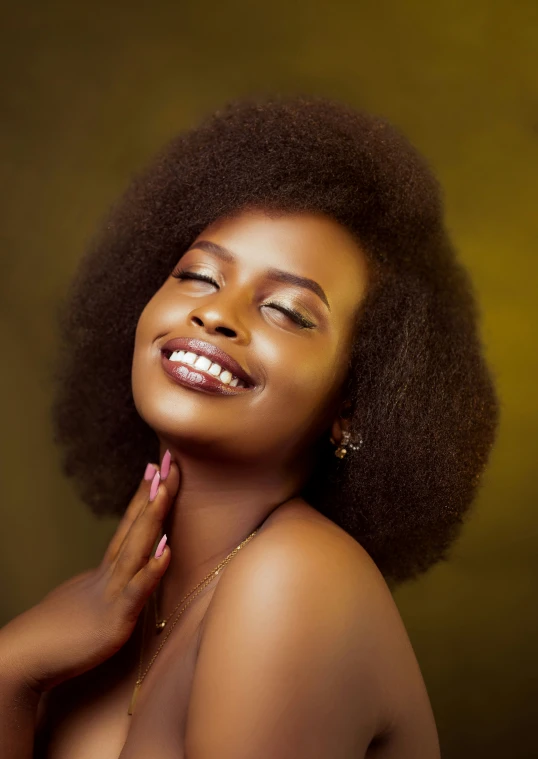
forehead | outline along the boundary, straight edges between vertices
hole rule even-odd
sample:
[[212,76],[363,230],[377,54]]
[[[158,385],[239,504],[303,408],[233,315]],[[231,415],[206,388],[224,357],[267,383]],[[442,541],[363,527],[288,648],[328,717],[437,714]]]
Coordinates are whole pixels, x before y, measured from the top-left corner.
[[366,290],[368,275],[366,256],[350,233],[340,224],[323,214],[307,213],[283,213],[276,215],[259,210],[247,210],[229,218],[219,219],[204,230],[197,239],[215,242],[227,248],[234,255],[235,263],[246,276],[262,274],[265,269],[274,268],[314,280],[321,286],[327,296],[332,312],[343,311],[349,313],[358,305]]

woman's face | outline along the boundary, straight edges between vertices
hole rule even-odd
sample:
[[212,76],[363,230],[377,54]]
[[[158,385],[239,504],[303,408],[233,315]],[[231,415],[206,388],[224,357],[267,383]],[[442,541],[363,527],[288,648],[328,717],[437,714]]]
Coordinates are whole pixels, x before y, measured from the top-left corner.
[[[322,214],[287,214],[272,218],[261,211],[245,211],[230,219],[220,219],[201,233],[145,308],[137,326],[132,375],[134,400],[139,413],[166,443],[220,458],[250,461],[292,461],[331,424],[338,408],[351,345],[353,318],[366,292],[367,272],[365,255],[345,228]],[[230,360],[229,373],[217,374]]]

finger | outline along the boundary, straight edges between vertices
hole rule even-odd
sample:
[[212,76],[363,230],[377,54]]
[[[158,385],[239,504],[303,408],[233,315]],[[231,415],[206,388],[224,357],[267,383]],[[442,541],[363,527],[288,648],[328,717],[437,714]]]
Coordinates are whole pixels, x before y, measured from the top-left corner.
[[165,545],[163,552],[159,558],[152,556],[146,564],[131,580],[126,586],[123,592],[122,596],[127,606],[127,615],[132,615],[133,620],[137,618],[144,606],[147,600],[156,588],[159,582],[166,571],[169,565],[171,557],[171,551],[168,545]]
[[[165,467],[161,465],[161,470],[167,475],[164,481],[160,480],[160,487],[164,487],[172,500],[176,495],[179,487],[180,479],[179,467],[173,461],[169,460]],[[148,488],[145,492],[142,490],[143,505],[139,508],[137,512],[133,512],[135,515],[129,526],[109,568],[113,569],[124,544],[129,537],[130,533],[137,521],[142,515],[148,504],[153,480],[148,483]],[[164,458],[162,464],[166,461]]]
[[[179,467],[171,460],[167,465],[165,470],[161,465],[161,477],[159,480],[159,488],[164,487],[170,499],[170,503],[172,503],[177,494],[180,482],[180,474]],[[132,523],[129,531],[124,540],[129,536],[129,533],[138,519],[143,515],[150,502],[149,497],[151,493],[151,487],[152,483],[150,482],[150,486],[143,507],[140,509]],[[167,475],[165,480],[162,479],[162,474],[163,470]]]
[[113,563],[116,559],[122,544],[132,525],[141,512],[144,508],[148,500],[151,482],[155,473],[160,470],[156,464],[148,464],[144,477],[140,482],[137,490],[123,516],[108,546],[102,561],[102,565]]
[[145,506],[131,527],[120,549],[113,571],[113,577],[112,582],[123,589],[136,573],[147,563],[156,540],[161,532],[164,519],[174,498],[171,489],[173,483],[179,481],[177,466],[172,464],[169,475],[164,483],[160,481],[159,472],[155,476],[150,491],[150,497]]
[[161,478],[161,483],[166,489],[170,497],[173,498],[176,496],[179,488],[180,482],[181,477],[179,467],[173,460],[170,464],[168,474],[165,480]]

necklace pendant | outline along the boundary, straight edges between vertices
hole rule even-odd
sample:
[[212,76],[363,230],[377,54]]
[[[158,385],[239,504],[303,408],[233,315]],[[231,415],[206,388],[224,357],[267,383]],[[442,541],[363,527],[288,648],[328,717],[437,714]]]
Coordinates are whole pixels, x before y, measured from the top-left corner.
[[137,681],[134,688],[129,706],[128,711],[128,715],[132,715],[133,713],[136,700],[141,684],[141,681]]
[[157,633],[161,632],[164,628],[166,624],[166,620],[162,620],[158,622],[156,622],[156,631]]

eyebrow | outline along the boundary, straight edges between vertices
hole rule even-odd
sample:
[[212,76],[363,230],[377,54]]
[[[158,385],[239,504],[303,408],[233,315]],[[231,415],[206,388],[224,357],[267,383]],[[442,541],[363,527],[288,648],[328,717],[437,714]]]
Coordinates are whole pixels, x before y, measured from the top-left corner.
[[[286,283],[308,289],[315,293],[325,304],[330,312],[330,307],[329,302],[325,293],[321,286],[314,280],[275,268],[269,268],[266,273],[267,277],[272,280]],[[185,252],[194,249],[200,249],[213,255],[228,263],[232,263],[235,259],[232,253],[226,248],[214,242],[205,240],[199,240],[191,245]]]

